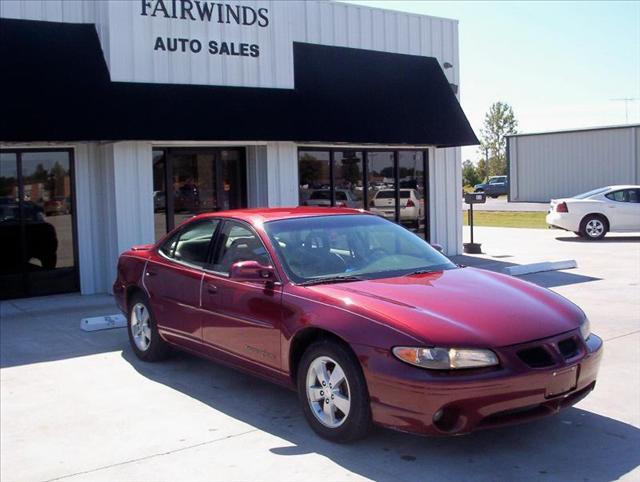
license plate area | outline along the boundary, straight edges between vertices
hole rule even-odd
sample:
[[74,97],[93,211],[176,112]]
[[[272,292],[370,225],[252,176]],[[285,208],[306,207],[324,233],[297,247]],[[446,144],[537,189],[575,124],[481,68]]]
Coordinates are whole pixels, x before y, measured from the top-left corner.
[[578,365],[566,369],[554,371],[551,375],[550,380],[547,386],[545,396],[548,398],[564,394],[573,390],[576,388],[578,375]]

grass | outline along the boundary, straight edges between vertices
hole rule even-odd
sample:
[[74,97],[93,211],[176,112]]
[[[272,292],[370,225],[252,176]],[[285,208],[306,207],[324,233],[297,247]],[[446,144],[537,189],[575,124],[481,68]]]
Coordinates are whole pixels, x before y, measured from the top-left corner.
[[[545,220],[546,212],[527,212],[485,211],[474,211],[474,226],[506,227],[519,228],[548,228]],[[468,212],[463,212],[463,221],[464,225],[468,225]]]

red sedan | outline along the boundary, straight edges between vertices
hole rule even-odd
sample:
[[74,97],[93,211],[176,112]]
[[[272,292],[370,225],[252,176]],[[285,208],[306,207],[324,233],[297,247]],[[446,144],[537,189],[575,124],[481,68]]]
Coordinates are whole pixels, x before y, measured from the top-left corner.
[[590,332],[588,319],[578,307],[551,291],[511,277],[482,270],[457,266],[413,233],[389,221],[358,210],[334,208],[285,208],[230,211],[197,216],[174,230],[155,245],[137,246],[121,255],[114,290],[119,308],[128,314],[131,348],[144,362],[164,359],[174,347],[207,357],[296,389],[306,418],[317,434],[335,441],[348,441],[363,436],[373,423],[400,430],[426,434],[454,434],[528,420],[554,413],[579,401],[594,388],[602,350],[602,340]]

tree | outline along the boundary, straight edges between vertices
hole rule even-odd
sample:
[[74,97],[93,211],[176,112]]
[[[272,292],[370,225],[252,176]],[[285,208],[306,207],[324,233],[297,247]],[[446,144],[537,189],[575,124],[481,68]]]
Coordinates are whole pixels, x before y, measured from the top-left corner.
[[462,170],[463,186],[468,185],[472,187],[481,182],[481,179],[477,169],[470,160],[463,161]]
[[488,150],[488,175],[503,175],[507,174],[506,158],[506,136],[511,135],[516,133],[518,124],[512,109],[507,103],[498,101],[492,104],[485,116],[483,128],[481,130],[481,154],[484,158],[486,150]]

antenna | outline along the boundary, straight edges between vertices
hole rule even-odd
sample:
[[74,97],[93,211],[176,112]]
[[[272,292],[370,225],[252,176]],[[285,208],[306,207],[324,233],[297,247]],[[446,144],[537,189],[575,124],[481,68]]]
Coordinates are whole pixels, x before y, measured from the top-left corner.
[[627,97],[625,98],[619,98],[609,99],[612,101],[617,101],[624,102],[625,104],[625,121],[628,125],[629,122],[628,117],[628,107],[630,102],[632,102],[640,100],[640,99],[636,98]]

